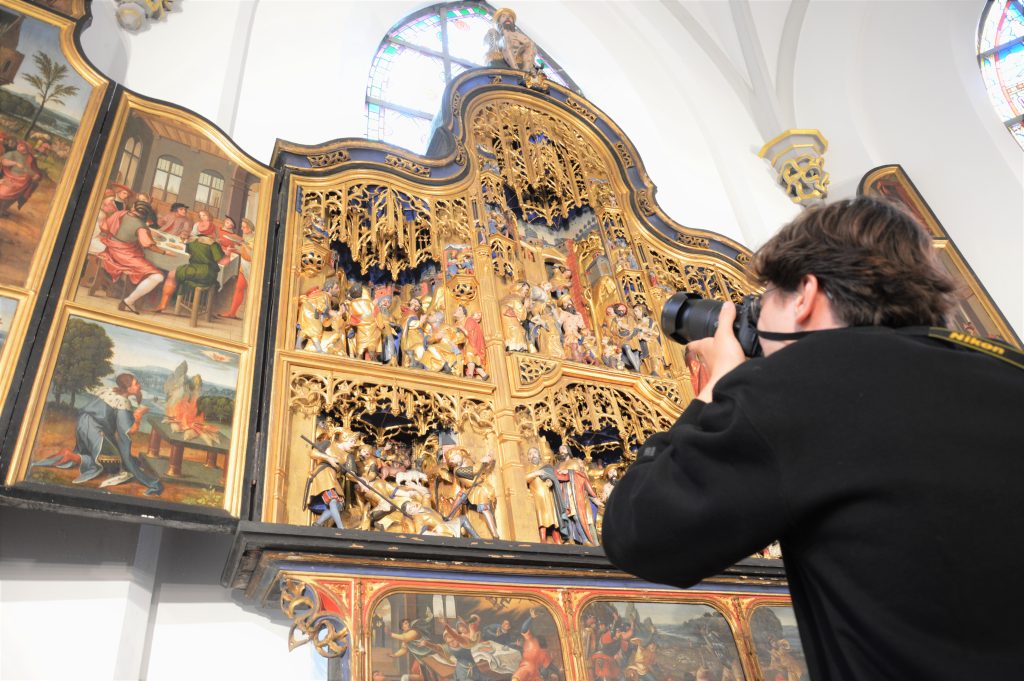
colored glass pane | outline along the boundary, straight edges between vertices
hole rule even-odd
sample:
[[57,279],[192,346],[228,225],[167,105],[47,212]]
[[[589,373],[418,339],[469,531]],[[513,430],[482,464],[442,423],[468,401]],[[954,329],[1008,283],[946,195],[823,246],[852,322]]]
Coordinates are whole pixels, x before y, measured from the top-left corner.
[[390,34],[407,43],[438,51],[442,51],[441,29],[440,25],[441,17],[436,14],[431,14],[412,21]]
[[1018,122],[1008,127],[1010,131],[1021,146],[1024,147],[1024,123]]
[[392,61],[388,74],[381,84],[380,98],[386,102],[432,114],[437,110],[440,98],[446,84],[443,60],[408,48],[402,47]]
[[1011,118],[1024,114],[1024,44],[1018,44],[997,54],[993,58],[998,79],[999,87],[1011,113],[1003,118]]
[[380,127],[380,139],[420,154],[425,153],[428,145],[431,126],[431,121],[421,118],[403,114],[393,109],[383,108]]
[[1002,19],[997,27],[996,45],[1001,45],[1005,44],[1017,38],[1024,36],[1024,17],[1021,12],[1020,5],[1013,3],[1008,3],[1003,14]]
[[982,19],[982,24],[979,41],[979,53],[983,53],[993,49],[996,45],[999,24],[1002,20],[1006,9],[1006,0],[995,0],[988,8]]
[[990,57],[982,60],[982,75],[991,103],[1002,120],[1011,119],[1014,115],[1001,86],[995,58]]
[[448,21],[447,27],[449,52],[452,57],[465,60],[481,65],[486,65],[485,58],[487,49],[484,44],[484,37],[491,28],[492,24],[490,17],[486,15],[469,14],[464,16],[461,15]]

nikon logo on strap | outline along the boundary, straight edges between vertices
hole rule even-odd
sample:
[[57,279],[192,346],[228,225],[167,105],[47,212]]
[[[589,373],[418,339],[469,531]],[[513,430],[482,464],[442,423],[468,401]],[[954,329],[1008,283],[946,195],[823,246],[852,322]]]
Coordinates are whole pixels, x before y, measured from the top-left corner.
[[982,339],[962,332],[939,327],[929,327],[927,331],[927,336],[969,349],[978,351],[1011,364],[1024,370],[1024,354],[1010,346],[1000,342]]

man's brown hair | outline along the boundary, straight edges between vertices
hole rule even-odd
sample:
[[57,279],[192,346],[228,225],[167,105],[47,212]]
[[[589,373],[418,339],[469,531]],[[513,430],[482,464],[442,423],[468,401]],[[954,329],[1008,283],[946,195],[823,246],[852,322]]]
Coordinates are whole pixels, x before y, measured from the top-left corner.
[[955,303],[957,286],[938,261],[930,236],[907,212],[890,203],[866,196],[808,209],[783,228],[757,251],[753,259],[753,269],[763,284],[778,287],[784,291],[795,291],[804,275],[813,274],[830,300],[835,314],[843,322],[852,326],[880,326],[945,325],[947,313]]

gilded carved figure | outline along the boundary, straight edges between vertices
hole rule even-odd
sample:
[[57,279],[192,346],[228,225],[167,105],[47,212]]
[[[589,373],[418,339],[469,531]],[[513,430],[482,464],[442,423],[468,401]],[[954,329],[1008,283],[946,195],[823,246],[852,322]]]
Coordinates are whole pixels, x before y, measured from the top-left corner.
[[531,447],[528,451],[527,457],[532,469],[525,477],[536,510],[540,542],[547,543],[561,544],[563,527],[562,510],[564,506],[560,494],[561,487],[554,468],[549,462],[543,462],[539,448]]

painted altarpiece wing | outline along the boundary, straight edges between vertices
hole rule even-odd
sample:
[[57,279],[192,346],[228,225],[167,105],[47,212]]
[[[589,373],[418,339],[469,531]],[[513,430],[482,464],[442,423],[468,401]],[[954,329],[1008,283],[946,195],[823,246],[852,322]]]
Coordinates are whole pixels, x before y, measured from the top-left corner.
[[225,512],[238,516],[246,446],[273,173],[240,153],[218,129],[188,113],[125,93],[117,107],[84,215],[76,230],[77,238],[57,312],[59,323],[51,329],[26,419],[8,475],[8,484],[29,484],[81,495],[109,495],[160,502],[164,507]]
[[0,2],[0,56],[3,67],[0,71],[0,302],[0,332],[5,336],[0,353],[0,396],[7,393],[35,303],[56,244],[60,227],[67,215],[89,138],[107,88],[107,81],[87,64],[76,49],[73,21],[16,0]]
[[901,166],[894,164],[873,169],[862,178],[858,190],[859,195],[887,198],[905,207],[931,234],[940,262],[960,287],[958,304],[954,309],[950,318],[950,327],[974,336],[1002,341],[1019,348],[1024,347],[1006,319],[964,258],[917,188]]
[[734,244],[672,224],[657,209],[637,155],[621,132],[569,91],[550,83],[542,94],[493,69],[487,78],[471,73],[456,79],[445,130],[453,139],[448,158],[405,159],[384,145],[351,141],[311,148],[281,143],[276,155],[330,169],[309,174],[293,164],[288,173],[283,252],[286,273],[280,287],[273,397],[261,516],[263,521],[473,539],[477,537],[597,545],[604,500],[646,436],[670,426],[692,394],[680,348],[663,338],[657,321],[663,302],[679,289],[735,300],[756,289],[746,273],[746,252]]

